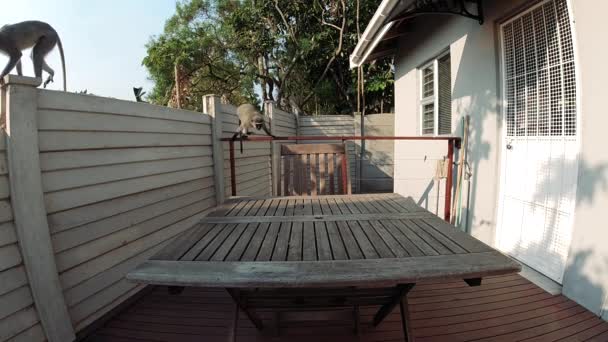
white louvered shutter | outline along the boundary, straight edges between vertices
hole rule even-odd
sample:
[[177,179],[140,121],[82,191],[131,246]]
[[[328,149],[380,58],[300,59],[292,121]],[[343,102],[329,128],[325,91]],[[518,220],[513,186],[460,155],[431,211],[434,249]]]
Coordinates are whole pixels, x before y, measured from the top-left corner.
[[451,134],[452,131],[451,126],[452,117],[451,112],[451,72],[450,55],[448,54],[438,59],[438,134]]

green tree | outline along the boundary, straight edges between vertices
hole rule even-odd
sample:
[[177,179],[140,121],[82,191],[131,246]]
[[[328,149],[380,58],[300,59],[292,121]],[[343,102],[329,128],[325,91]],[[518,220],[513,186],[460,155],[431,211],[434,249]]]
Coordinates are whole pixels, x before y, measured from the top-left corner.
[[[348,69],[348,57],[358,41],[357,28],[357,3],[360,7],[360,23],[367,23],[379,2],[374,0],[311,0],[185,0],[176,4],[176,13],[167,21],[163,34],[152,38],[147,46],[148,55],[143,61],[156,85],[149,97],[150,101],[161,104],[168,103],[174,93],[175,77],[174,73],[176,63],[185,77],[186,106],[198,107],[202,95],[212,93],[225,96],[231,103],[256,102],[256,92],[262,96],[261,100],[274,100],[285,109],[319,114],[352,113],[357,109],[357,71]],[[392,106],[392,61],[387,60],[365,67],[366,89],[366,111],[376,111]]]

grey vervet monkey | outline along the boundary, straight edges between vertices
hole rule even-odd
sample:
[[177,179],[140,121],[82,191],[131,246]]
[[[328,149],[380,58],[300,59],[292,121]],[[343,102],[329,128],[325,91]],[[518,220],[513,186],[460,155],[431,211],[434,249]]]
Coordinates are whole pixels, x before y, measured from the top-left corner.
[[240,138],[240,144],[241,154],[243,151],[242,138],[249,136],[249,130],[255,129],[260,130],[264,130],[265,133],[272,137],[274,137],[270,132],[266,124],[264,117],[254,105],[248,103],[241,105],[237,108],[237,114],[239,118],[239,126],[237,132],[236,131],[232,138],[233,141],[237,139],[237,137]]
[[61,59],[63,74],[63,88],[66,92],[66,75],[64,53],[63,48],[58,33],[49,24],[39,21],[26,21],[18,23],[4,26],[0,28],[0,52],[8,56],[10,60],[0,75],[0,82],[4,82],[3,79],[16,66],[18,75],[22,76],[22,67],[21,63],[22,51],[33,46],[31,57],[33,62],[35,77],[41,78],[43,70],[50,74],[43,84],[45,88],[49,83],[53,82],[54,70],[47,65],[44,59],[49,52],[57,45],[59,49]]
[[143,92],[143,87],[133,87],[134,96],[135,96],[137,102],[145,102],[143,103],[147,102],[143,100],[143,96],[147,93],[144,91]]

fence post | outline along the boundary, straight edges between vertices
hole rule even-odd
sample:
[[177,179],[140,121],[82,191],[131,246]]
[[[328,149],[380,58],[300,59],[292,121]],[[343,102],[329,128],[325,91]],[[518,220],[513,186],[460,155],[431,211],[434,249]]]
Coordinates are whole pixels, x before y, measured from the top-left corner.
[[[359,141],[359,143],[353,142],[355,146],[355,152],[356,164],[355,175],[356,181],[354,185],[356,187],[355,191],[361,192],[361,178],[363,177],[362,172],[362,167],[364,155],[363,146],[363,141]],[[363,125],[361,122],[361,116],[357,116],[358,112],[355,112],[354,117],[355,132],[355,136],[364,136],[362,129]]]
[[18,240],[35,305],[48,341],[55,342],[74,341],[75,335],[60,283],[52,245],[43,193],[39,151],[37,115],[37,86],[41,83],[40,79],[10,75],[5,78],[3,97],[6,123],[8,164],[10,184],[10,195]]
[[[271,180],[272,196],[279,196],[278,183],[281,177],[279,173],[280,157],[277,142],[271,141]],[[273,122],[274,115],[275,109],[276,104],[271,101],[267,101],[264,105],[265,114],[269,117],[270,121],[270,131],[272,135],[277,135],[276,125]]]
[[203,98],[203,110],[211,117],[212,129],[212,148],[214,167],[214,175],[216,198],[217,205],[223,204],[225,200],[224,167],[224,163],[223,142],[219,140],[222,138],[222,124],[220,114],[220,97],[213,95],[205,95]]

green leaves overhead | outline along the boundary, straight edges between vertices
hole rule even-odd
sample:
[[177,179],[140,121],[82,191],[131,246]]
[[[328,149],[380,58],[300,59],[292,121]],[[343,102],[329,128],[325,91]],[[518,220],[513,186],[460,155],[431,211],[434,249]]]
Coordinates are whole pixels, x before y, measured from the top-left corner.
[[[156,85],[147,100],[166,105],[173,95],[175,65],[178,64],[187,79],[185,90],[186,106],[199,110],[202,96],[206,94],[222,95],[235,105],[245,102],[257,103],[261,100],[273,100],[286,109],[323,114],[346,113],[356,111],[356,70],[348,70],[348,57],[358,41],[356,25],[356,1],[352,0],[183,0],[176,5],[175,13],[167,20],[163,34],[152,38],[147,45],[148,54],[143,61]],[[385,61],[365,68],[367,112],[379,110],[378,100],[388,109],[392,104],[392,61]],[[378,0],[360,0],[360,20],[362,32],[378,5]]]

